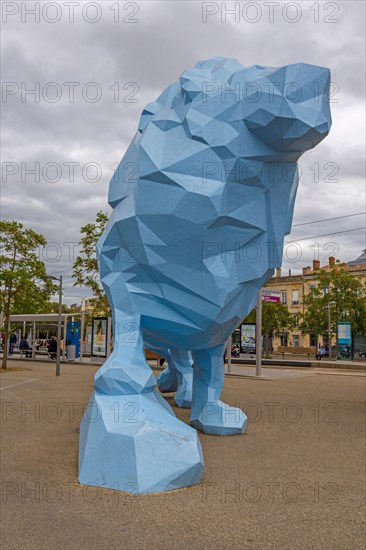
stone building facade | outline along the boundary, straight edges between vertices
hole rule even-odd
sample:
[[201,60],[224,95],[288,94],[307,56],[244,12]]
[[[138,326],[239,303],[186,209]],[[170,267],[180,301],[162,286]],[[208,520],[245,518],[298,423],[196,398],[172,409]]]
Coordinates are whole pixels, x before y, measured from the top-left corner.
[[[302,346],[306,347],[317,346],[318,338],[316,334],[302,334],[299,328],[302,316],[306,311],[305,297],[317,284],[317,280],[318,274],[321,269],[328,270],[335,264],[335,258],[331,256],[328,261],[328,264],[321,266],[319,260],[314,260],[312,266],[303,267],[301,274],[292,275],[290,269],[287,275],[282,274],[281,268],[276,269],[275,276],[267,283],[266,288],[280,290],[282,303],[287,306],[288,310],[295,317],[295,328],[290,331],[285,329],[282,334],[276,335],[272,343],[274,350],[278,349],[280,345],[297,347]],[[366,249],[356,260],[347,263],[345,269],[354,276],[361,278],[366,286]]]

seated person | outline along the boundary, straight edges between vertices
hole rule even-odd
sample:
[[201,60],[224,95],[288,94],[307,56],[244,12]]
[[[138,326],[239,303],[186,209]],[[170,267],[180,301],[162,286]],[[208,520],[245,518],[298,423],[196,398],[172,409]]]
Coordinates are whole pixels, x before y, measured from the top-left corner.
[[317,361],[318,360],[321,360],[325,355],[326,354],[326,350],[324,346],[321,346],[316,356]]
[[52,359],[56,359],[57,355],[57,343],[56,339],[52,336],[49,342],[48,349],[48,353],[50,354],[50,358]]
[[26,358],[31,358],[32,356],[32,352],[31,348],[28,343],[25,337],[22,337],[19,346],[19,350],[26,350],[25,355]]

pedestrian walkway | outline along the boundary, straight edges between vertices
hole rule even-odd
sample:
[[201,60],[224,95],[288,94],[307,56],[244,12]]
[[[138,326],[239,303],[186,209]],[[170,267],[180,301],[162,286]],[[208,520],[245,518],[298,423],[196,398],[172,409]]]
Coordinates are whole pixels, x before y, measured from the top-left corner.
[[[328,361],[324,360],[320,361],[292,360],[285,360],[274,359],[270,360],[262,360],[262,374],[261,378],[266,379],[289,378],[305,375],[308,370],[308,374],[314,374],[316,370],[320,372],[329,369],[338,370],[366,372],[366,361]],[[237,358],[232,358],[231,370],[228,374],[228,366],[226,361],[225,368],[225,374],[245,376],[255,376],[255,359]],[[25,363],[29,363],[33,361],[55,364],[55,360],[51,360],[47,354],[43,354],[34,358],[27,358],[16,355],[9,357],[9,365],[14,361]],[[102,364],[104,360],[99,358],[93,361],[91,357],[83,356],[81,363],[87,365],[97,366]],[[80,359],[69,361],[61,359],[61,364],[80,365]],[[147,361],[154,368],[160,368],[155,358]],[[291,369],[292,374],[286,373],[287,369]],[[166,367],[166,363],[163,364],[162,370]]]
[[[298,370],[286,368],[266,368],[262,368],[261,373],[260,379],[265,380],[270,380],[290,378],[294,378],[310,376],[316,374],[308,371],[311,369],[306,369]],[[228,365],[225,365],[225,373],[229,376],[235,376],[256,377],[256,371],[255,367],[240,365],[234,364],[236,365],[231,365],[231,369],[229,373],[228,369]]]
[[[307,369],[263,369],[263,375],[278,376],[271,381],[233,375],[226,377],[222,398],[225,403],[242,408],[248,416],[247,435],[222,437],[199,434],[204,456],[205,472],[201,484],[172,492],[137,496],[98,487],[80,486],[77,481],[79,431],[80,421],[90,396],[97,367],[84,363],[62,364],[60,377],[56,377],[52,363],[28,361],[27,370],[0,373],[2,471],[1,550],[64,548],[74,550],[87,547],[108,550],[149,548],[153,550],[190,548],[244,550],[280,549],[285,550],[359,550],[363,549],[365,420],[364,415],[364,383],[348,373],[336,376],[327,369],[327,376],[315,376]],[[189,424],[189,410],[176,408],[172,394],[164,394],[179,419]],[[11,362],[14,368],[24,368],[25,360]],[[234,367],[246,372],[253,367]]]
[[323,374],[331,374],[354,375],[364,377],[366,377],[366,370],[361,370],[357,369],[352,370],[350,369],[344,370],[341,368],[333,368],[331,367],[324,369],[313,367],[315,368],[298,369],[291,367],[286,367],[280,366],[276,368],[262,367],[260,377],[256,377],[256,371],[255,367],[240,365],[235,364],[231,366],[231,372],[228,371],[228,365],[225,366],[225,374],[228,376],[237,376],[255,378],[263,380],[273,380],[291,378],[298,378]]

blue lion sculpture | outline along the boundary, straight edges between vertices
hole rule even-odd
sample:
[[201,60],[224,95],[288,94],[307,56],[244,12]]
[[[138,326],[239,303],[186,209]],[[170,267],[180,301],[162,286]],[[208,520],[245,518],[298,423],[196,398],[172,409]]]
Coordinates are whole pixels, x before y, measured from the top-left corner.
[[[96,374],[93,394],[81,424],[79,459],[79,482],[137,493],[146,493],[179,488],[199,482],[203,471],[202,451],[196,430],[219,435],[240,434],[245,430],[246,418],[244,412],[219,401],[224,380],[223,355],[227,338],[255,305],[259,291],[281,263],[284,238],[290,231],[298,181],[297,162],[302,153],[316,146],[328,134],[331,124],[329,101],[330,74],[328,69],[300,63],[278,68],[259,66],[244,67],[238,60],[218,57],[197,64],[185,72],[142,112],[137,132],[111,180],[108,200],[114,211],[98,244],[101,279],[113,311],[114,351]],[[178,405],[191,408],[191,427],[177,419],[170,406],[156,389],[156,379],[145,358],[144,347],[151,348],[166,357],[169,365],[157,380],[161,391],[177,391],[175,399]]]

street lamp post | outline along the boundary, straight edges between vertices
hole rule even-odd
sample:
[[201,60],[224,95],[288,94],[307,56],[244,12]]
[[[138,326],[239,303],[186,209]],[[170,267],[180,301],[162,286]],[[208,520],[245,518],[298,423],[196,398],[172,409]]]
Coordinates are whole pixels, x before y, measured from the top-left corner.
[[85,314],[85,303],[86,299],[87,298],[83,297],[81,303],[81,318],[80,337],[80,352],[79,359],[81,363],[83,356],[83,350],[84,334]]
[[54,276],[50,275],[46,278],[59,281],[59,292],[58,315],[57,338],[57,344],[56,365],[56,376],[60,376],[60,354],[61,334],[62,312],[62,275],[58,278]]
[[231,373],[232,355],[232,335],[230,335],[227,342],[227,347],[226,347],[228,366],[228,373]]
[[328,341],[329,355],[329,359],[330,361],[332,357],[331,352],[331,311],[330,306],[336,303],[333,301],[329,301],[327,305],[328,309]]
[[258,296],[258,300],[256,308],[256,376],[261,376],[262,360],[262,289],[259,290]]

